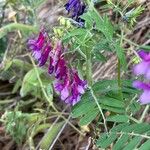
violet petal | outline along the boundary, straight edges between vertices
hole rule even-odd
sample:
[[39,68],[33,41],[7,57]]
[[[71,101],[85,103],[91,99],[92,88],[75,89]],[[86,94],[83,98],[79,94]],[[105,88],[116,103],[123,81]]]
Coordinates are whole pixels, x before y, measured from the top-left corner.
[[150,90],[145,90],[140,97],[140,100],[141,104],[146,104],[150,103]]
[[145,61],[143,61],[141,62],[134,67],[133,70],[134,74],[137,75],[142,75],[146,74],[147,71],[150,67],[150,63]]
[[150,90],[150,85],[146,83],[139,81],[134,81],[133,83],[133,87],[138,88],[136,89],[146,90]]

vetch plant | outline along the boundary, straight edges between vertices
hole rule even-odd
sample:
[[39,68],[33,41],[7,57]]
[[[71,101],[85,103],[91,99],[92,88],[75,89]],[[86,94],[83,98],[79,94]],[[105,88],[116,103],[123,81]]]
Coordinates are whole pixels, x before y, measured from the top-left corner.
[[[135,149],[144,150],[149,149],[150,137],[150,125],[144,122],[145,116],[149,111],[150,95],[150,73],[149,69],[150,65],[150,53],[143,48],[143,50],[136,51],[136,49],[141,49],[141,46],[135,43],[129,39],[130,32],[134,29],[136,21],[144,9],[143,6],[138,6],[134,4],[134,0],[127,0],[125,4],[118,0],[114,1],[110,0],[105,1],[85,0],[67,0],[66,2],[62,2],[62,6],[67,13],[67,17],[61,16],[58,20],[58,25],[49,30],[49,24],[42,22],[41,27],[39,25],[39,33],[35,27],[24,25],[29,31],[36,32],[29,36],[27,35],[28,39],[26,45],[25,57],[30,57],[31,63],[20,61],[16,61],[11,64],[8,64],[5,71],[13,70],[15,65],[23,69],[24,76],[18,80],[13,91],[20,91],[20,97],[25,101],[22,105],[29,105],[29,111],[34,111],[38,117],[33,118],[34,122],[27,131],[24,120],[21,119],[27,117],[18,110],[16,114],[12,112],[8,113],[5,124],[7,133],[9,133],[17,143],[22,142],[27,132],[28,140],[30,149],[52,149],[63,131],[67,124],[71,126],[81,136],[91,136],[88,145],[85,149],[90,149],[90,145],[101,149],[124,150],[131,150]],[[114,74],[113,78],[105,78],[105,72],[103,72],[104,77],[98,78],[99,70],[105,66],[108,61],[110,65],[108,69],[111,69],[114,64],[110,58],[112,54],[115,58],[115,69],[112,70]],[[35,148],[34,136],[41,132],[43,136]],[[20,128],[13,128],[14,122],[25,129],[20,134]],[[80,131],[79,127],[84,128],[89,128],[90,134],[86,135],[86,131]],[[23,109],[21,105],[22,100],[16,102],[19,109]],[[133,54],[139,62],[133,65]],[[34,15],[35,23],[34,25],[37,26],[38,19]],[[2,30],[4,32],[9,31],[7,27]],[[100,4],[100,9],[97,9],[97,4]],[[28,99],[31,95],[33,99],[28,101]],[[143,91],[141,96],[138,89]],[[19,32],[19,38],[23,35]],[[80,126],[74,125],[74,121]],[[73,117],[77,119],[72,121]],[[96,66],[101,63],[100,67]]]
[[[30,39],[28,42],[28,46],[40,66],[46,65],[48,61],[48,72],[50,76],[54,76],[55,79],[53,83],[55,92],[59,94],[62,101],[74,106],[72,110],[72,118],[80,117],[79,125],[89,125],[95,118],[99,118],[97,123],[101,123],[104,127],[102,135],[100,135],[99,139],[95,142],[97,146],[104,149],[108,147],[113,143],[114,147],[120,149],[124,148],[129,149],[135,148],[137,144],[144,136],[138,135],[142,131],[137,131],[135,126],[135,133],[133,128],[128,132],[122,123],[127,123],[128,129],[133,125],[139,125],[132,122],[139,123],[139,122],[136,118],[132,117],[132,113],[135,113],[134,105],[136,105],[138,111],[140,106],[136,101],[129,103],[130,99],[137,91],[132,87],[132,80],[121,79],[126,76],[121,76],[121,71],[127,71],[127,65],[125,51],[122,45],[125,38],[125,34],[121,27],[129,27],[123,20],[125,15],[128,20],[127,22],[131,27],[136,18],[144,8],[139,7],[130,11],[130,16],[126,9],[130,6],[130,2],[123,11],[116,4],[109,0],[108,3],[107,8],[116,8],[115,13],[119,12],[122,18],[118,27],[121,32],[121,35],[115,29],[113,24],[107,15],[100,16],[94,6],[93,2],[88,0],[84,2],[80,0],[70,0],[65,4],[65,8],[71,16],[71,17],[79,26],[74,25],[74,21],[71,28],[66,28],[64,23],[59,26],[65,27],[61,31],[61,36],[49,39],[48,33],[43,30],[41,30],[38,37],[34,40]],[[113,80],[107,80],[95,82],[92,76],[92,65],[95,61],[94,57],[98,61],[107,61],[103,53],[103,51],[116,53],[118,60],[118,78]],[[142,74],[148,77],[149,75],[148,69],[149,65],[149,54],[140,50],[139,54],[143,61],[134,67],[134,72],[137,76]],[[140,96],[140,101],[143,105],[149,102],[149,93],[150,85],[138,81],[134,81],[133,85],[137,88],[144,90],[144,93]],[[66,56],[70,49],[72,53],[77,52],[78,54],[76,58],[80,66],[80,70],[83,77],[86,77],[86,80],[81,79],[77,70],[74,66],[75,64],[68,60]],[[130,135],[135,136],[136,143],[132,144],[128,139]],[[112,129],[108,126],[107,122],[112,122],[116,123]],[[111,115],[106,116],[104,111],[109,111]],[[125,145],[119,145],[122,141]],[[142,126],[148,127],[147,123]],[[120,126],[119,130],[114,130]],[[85,66],[85,74],[83,72]],[[67,65],[71,62],[71,65]]]

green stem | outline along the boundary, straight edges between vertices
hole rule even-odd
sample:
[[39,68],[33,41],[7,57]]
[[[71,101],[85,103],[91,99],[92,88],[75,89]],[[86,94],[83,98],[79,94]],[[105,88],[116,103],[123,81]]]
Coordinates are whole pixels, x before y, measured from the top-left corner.
[[121,72],[120,68],[121,68],[120,60],[118,60],[118,87],[121,88]]
[[135,118],[131,116],[128,116],[128,118],[136,123],[138,123],[139,125],[140,121]]
[[[132,45],[138,48],[139,47],[141,47],[139,45],[124,37],[122,37],[122,39],[131,45]],[[121,37],[121,35],[117,34],[115,34],[119,37]]]
[[[121,63],[118,57],[118,82],[119,92],[121,99],[123,99],[122,88],[121,74]],[[123,44],[124,31],[122,29],[121,31],[120,44],[121,47]],[[122,28],[124,28],[124,26],[122,23]]]
[[43,87],[44,87],[40,77],[39,74],[39,73],[35,64],[30,54],[29,57],[32,63],[36,73],[38,81],[39,81],[41,89],[44,95],[44,96],[49,103],[50,107],[51,106],[57,113],[58,111],[55,106],[54,106],[52,101],[52,97],[49,97]]
[[91,87],[93,82],[92,79],[92,70],[91,57],[91,51],[88,49],[86,49],[86,74],[89,87],[90,85]]
[[122,100],[123,98],[122,92],[122,88],[121,75],[121,64],[119,59],[118,61],[118,84],[119,90],[118,91],[121,98]]
[[96,105],[97,105],[101,115],[102,115],[104,127],[107,134],[108,132],[108,131],[106,119],[101,107],[99,103],[97,98],[96,97],[92,88],[90,86],[89,88],[93,98],[95,101]]
[[144,110],[140,119],[140,122],[143,122],[143,120],[148,111],[150,106],[148,105],[147,104]]

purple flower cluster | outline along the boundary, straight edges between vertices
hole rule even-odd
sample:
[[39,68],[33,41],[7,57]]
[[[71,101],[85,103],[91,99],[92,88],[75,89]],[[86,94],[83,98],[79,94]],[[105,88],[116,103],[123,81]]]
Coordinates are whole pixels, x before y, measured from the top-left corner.
[[71,13],[71,17],[76,21],[80,23],[84,23],[84,20],[79,17],[85,12],[86,5],[82,2],[80,1],[82,0],[68,0],[68,1],[65,5],[65,9],[69,12],[67,13]]
[[67,67],[67,63],[64,57],[64,52],[62,44],[60,41],[58,41],[55,48],[52,48],[50,41],[47,34],[44,30],[40,31],[38,38],[28,40],[28,46],[29,48],[32,52],[33,57],[38,61],[39,66],[43,66],[47,61],[49,58],[49,63],[48,72],[50,75],[54,75],[55,79],[54,84],[54,88],[56,92],[60,94],[61,100],[65,101],[64,102],[69,104],[72,105],[76,104],[80,99],[82,94],[84,93],[86,88],[87,88],[87,83],[85,80],[81,80],[76,70],[72,69],[70,69]]
[[48,39],[48,37],[47,33],[43,30],[41,31],[40,32],[38,38],[34,39],[32,39],[28,40],[28,46],[30,50],[31,48],[32,52],[32,56],[38,61],[40,67],[41,66],[45,65],[45,64],[48,58],[49,54],[52,49],[50,42]]
[[140,100],[141,104],[145,104],[150,103],[150,84],[148,80],[150,80],[150,53],[148,52],[143,51],[145,50],[140,50],[138,53],[141,59],[141,62],[138,64],[134,66],[133,71],[135,75],[140,76],[138,75],[143,75],[144,77],[147,81],[147,82],[135,81],[133,83],[133,87],[137,88],[138,89],[143,90],[143,92],[140,97]]

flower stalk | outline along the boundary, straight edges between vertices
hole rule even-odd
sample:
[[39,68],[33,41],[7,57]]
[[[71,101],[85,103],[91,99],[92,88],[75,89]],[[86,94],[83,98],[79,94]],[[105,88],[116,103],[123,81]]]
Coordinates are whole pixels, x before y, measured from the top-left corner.
[[86,49],[86,75],[89,87],[90,85],[91,87],[93,82],[92,75],[92,68],[91,55],[91,51],[88,49]]

